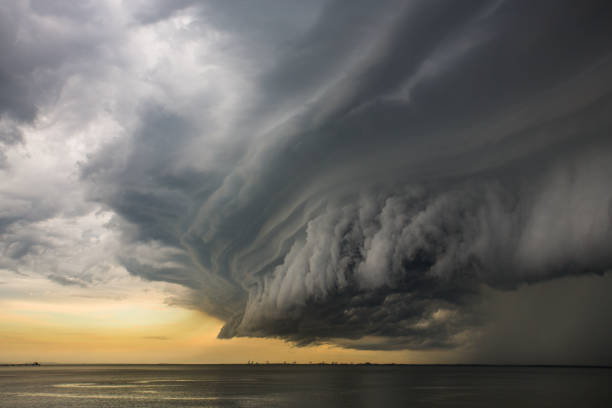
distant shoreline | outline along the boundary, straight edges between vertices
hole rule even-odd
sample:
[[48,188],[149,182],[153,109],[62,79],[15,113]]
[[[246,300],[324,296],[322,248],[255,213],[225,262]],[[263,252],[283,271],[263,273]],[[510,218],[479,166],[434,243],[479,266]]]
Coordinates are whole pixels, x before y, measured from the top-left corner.
[[317,363],[141,363],[143,364],[135,363],[131,364],[121,363],[0,363],[0,367],[43,367],[66,366],[103,366],[107,367],[116,366],[123,366],[127,367],[136,366],[146,366],[150,367],[157,366],[233,366],[256,367],[441,367],[492,368],[553,368],[612,369],[612,365],[565,365],[553,364],[549,365],[545,364],[424,364],[402,363],[335,363],[319,362]]

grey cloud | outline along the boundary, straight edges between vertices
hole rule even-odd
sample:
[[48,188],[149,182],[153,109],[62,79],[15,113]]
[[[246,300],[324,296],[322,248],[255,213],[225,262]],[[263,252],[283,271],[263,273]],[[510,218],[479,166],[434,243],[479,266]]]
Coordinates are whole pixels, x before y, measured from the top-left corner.
[[14,145],[23,142],[23,135],[20,129],[15,124],[8,121],[2,121],[0,124],[0,144],[8,146]]
[[465,352],[464,358],[469,361],[506,363],[565,364],[606,365],[612,364],[612,353],[607,345],[612,335],[610,325],[604,323],[612,317],[612,301],[609,295],[612,283],[612,273],[601,276],[572,276],[531,285],[523,285],[515,291],[500,291],[485,290],[478,311],[489,323],[477,330]]
[[[609,21],[612,11],[608,2],[468,2],[388,2],[383,8],[364,1],[347,9],[346,3],[336,2],[321,8],[319,20],[288,48],[277,48],[263,73],[257,75],[257,104],[230,124],[236,133],[223,144],[203,144],[222,159],[214,170],[203,171],[197,162],[185,163],[183,152],[212,131],[169,109],[147,108],[140,113],[141,124],[128,140],[110,144],[83,166],[82,179],[90,185],[91,197],[119,214],[126,245],[166,248],[153,262],[145,253],[122,253],[119,260],[133,273],[144,278],[178,283],[193,289],[191,304],[227,321],[219,336],[277,336],[301,345],[329,341],[351,348],[416,349],[459,347],[488,317],[477,307],[485,287],[503,292],[538,282],[554,281],[566,276],[606,273],[612,266],[609,243],[612,237],[612,149],[609,141],[612,82]],[[252,28],[246,22],[240,31],[231,26],[245,20],[240,7],[209,5],[209,14],[216,8],[237,40]]]
[[[62,231],[53,231],[54,224],[45,222],[59,217],[76,217],[91,210],[93,206],[80,200],[79,187],[71,183],[69,171],[53,168],[49,162],[37,163],[40,144],[37,138],[41,123],[41,114],[53,116],[68,82],[76,78],[84,79],[85,83],[91,83],[110,65],[117,64],[117,56],[114,52],[117,38],[108,8],[100,2],[80,2],[76,4],[60,1],[33,1],[4,1],[0,7],[0,166],[2,181],[0,192],[0,264],[4,268],[16,271],[33,268],[44,275],[53,270],[57,263],[58,252],[63,252]],[[72,115],[78,118],[92,105],[86,101],[80,101],[71,108]],[[52,138],[66,140],[83,129],[77,129],[80,124],[73,127],[65,126],[62,134]],[[42,118],[46,129],[61,121],[56,115],[50,125],[49,116]],[[60,280],[64,271],[54,271]],[[48,170],[40,171],[46,165]]]
[[[0,53],[2,57],[0,64],[0,116],[7,115],[18,121],[31,122],[35,119],[39,108],[52,102],[68,77],[75,72],[75,66],[85,60],[94,58],[100,50],[98,46],[107,40],[113,34],[99,30],[91,30],[87,23],[95,24],[97,16],[102,17],[104,9],[85,2],[75,7],[63,2],[16,2],[4,2],[0,9]],[[47,18],[59,20],[64,27],[62,31],[50,21],[46,23]],[[77,33],[80,35],[67,35],[68,32]]]
[[[91,184],[90,198],[111,208],[119,217],[115,221],[123,233],[123,238],[126,242],[125,250],[117,254],[118,261],[132,274],[150,280],[176,283],[197,291],[199,297],[193,299],[190,304],[205,305],[206,312],[226,320],[232,316],[238,304],[243,302],[239,287],[213,274],[199,268],[189,251],[181,242],[181,231],[188,227],[196,212],[198,203],[218,187],[222,180],[221,176],[212,172],[204,174],[180,163],[182,149],[198,136],[196,129],[188,119],[159,106],[145,106],[141,112],[141,125],[129,140],[119,140],[107,146],[81,168],[81,177]],[[135,251],[132,244],[155,242],[153,250]]]
[[188,7],[198,4],[199,2],[192,0],[153,0],[155,1],[133,2],[132,4],[126,3],[125,5],[129,7],[136,4],[135,10],[133,12],[133,17],[141,24],[152,24],[161,21],[170,17],[175,13]]
[[[37,200],[32,200],[35,202],[30,202],[31,197],[27,195],[2,194],[0,197],[0,202],[2,205],[2,214],[0,214],[0,233],[6,233],[20,228],[27,224],[43,220],[50,217],[59,211],[59,207],[58,203],[44,203]],[[6,236],[4,242],[11,241]]]
[[15,6],[5,3],[0,10],[0,28],[1,32],[0,39],[0,52],[3,56],[3,62],[0,66],[0,114],[9,114],[21,120],[30,120],[34,118],[36,109],[32,102],[27,100],[28,94],[24,80],[19,71],[16,71],[13,67],[12,61],[18,53],[16,45],[18,24],[20,20]]
[[177,238],[176,229],[194,211],[192,207],[195,200],[217,187],[220,181],[214,174],[199,174],[188,166],[183,168],[179,163],[182,148],[199,135],[189,120],[158,106],[143,107],[141,120],[142,124],[130,140],[120,140],[108,146],[82,167],[81,177],[94,183],[95,188],[90,191],[92,199],[100,200],[111,207],[127,221],[139,226],[139,232],[145,239],[153,239],[176,245]]
[[53,274],[47,275],[48,279],[63,286],[75,286],[86,287],[87,285],[86,283],[79,279],[78,279],[71,277],[67,277],[63,275]]
[[51,1],[39,0],[30,0],[28,4],[32,12],[39,16],[57,18],[61,20],[73,20],[92,19],[94,20],[100,16],[100,9],[96,5],[96,1],[86,0],[75,3],[68,0],[55,0]]
[[[612,264],[608,244],[612,233],[610,215],[612,195],[604,180],[612,175],[608,155],[598,157],[594,154],[583,157],[576,164],[567,158],[567,165],[581,168],[570,175],[560,164],[532,181],[538,193],[531,193],[525,182],[516,189],[500,181],[474,178],[462,185],[421,187],[398,193],[362,193],[361,197],[348,198],[349,203],[329,203],[321,214],[311,218],[277,266],[264,264],[258,272],[264,275],[263,281],[252,284],[245,315],[235,326],[227,325],[221,335],[276,335],[307,342],[338,337],[387,336],[397,348],[398,337],[404,346],[414,348],[428,346],[445,347],[455,345],[455,338],[479,317],[467,315],[466,302],[473,298],[480,284],[502,289],[512,289],[518,284],[555,278],[563,275],[606,271]],[[265,249],[265,244],[256,241],[257,253],[236,261],[236,269],[247,268]],[[271,235],[260,237],[261,241],[274,240]],[[447,318],[432,318],[437,313]],[[561,194],[565,201],[556,201]]]

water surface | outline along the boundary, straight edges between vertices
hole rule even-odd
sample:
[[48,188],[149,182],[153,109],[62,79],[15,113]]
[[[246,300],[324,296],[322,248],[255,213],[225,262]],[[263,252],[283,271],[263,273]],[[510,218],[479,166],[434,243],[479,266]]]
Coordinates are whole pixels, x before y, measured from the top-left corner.
[[20,408],[59,407],[105,408],[132,407],[148,408],[159,407],[391,407],[401,406],[420,407],[606,407],[611,406],[612,370],[602,368],[537,367],[401,366],[299,366],[191,365],[110,365],[106,366],[72,366],[0,367],[0,407]]

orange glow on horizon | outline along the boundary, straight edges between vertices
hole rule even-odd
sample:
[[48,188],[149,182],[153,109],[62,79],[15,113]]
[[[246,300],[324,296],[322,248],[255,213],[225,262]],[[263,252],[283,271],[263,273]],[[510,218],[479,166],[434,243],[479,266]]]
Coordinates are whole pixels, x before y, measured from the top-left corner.
[[449,357],[437,352],[419,353],[404,351],[362,351],[345,349],[329,345],[298,347],[278,339],[238,338],[227,340],[217,339],[217,334],[224,323],[202,313],[149,300],[91,301],[80,303],[52,303],[14,300],[0,302],[0,335],[2,346],[0,353],[0,363],[21,363],[35,361],[65,363],[245,363],[250,360],[260,362],[294,362],[303,363],[324,361],[329,362],[392,362],[401,363],[442,361]]

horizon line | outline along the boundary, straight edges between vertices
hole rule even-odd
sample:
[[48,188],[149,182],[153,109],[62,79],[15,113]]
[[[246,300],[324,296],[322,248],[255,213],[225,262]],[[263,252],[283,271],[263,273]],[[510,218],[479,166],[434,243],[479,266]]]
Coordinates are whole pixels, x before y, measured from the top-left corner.
[[15,363],[0,363],[0,367],[30,367],[53,366],[219,366],[223,365],[228,366],[367,366],[401,366],[424,367],[496,367],[519,368],[597,368],[612,369],[612,365],[591,364],[520,364],[486,363],[398,363],[352,362],[323,362],[300,363],[288,362],[258,362],[236,363],[71,363],[49,362]]

